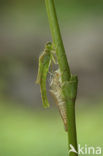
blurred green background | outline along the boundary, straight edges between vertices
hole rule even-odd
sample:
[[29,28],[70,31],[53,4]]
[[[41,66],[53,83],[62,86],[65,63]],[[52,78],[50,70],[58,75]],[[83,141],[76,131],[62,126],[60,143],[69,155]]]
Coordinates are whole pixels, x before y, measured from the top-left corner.
[[[15,0],[4,1],[0,1],[0,156],[63,156],[63,155],[67,156],[67,135],[64,130],[63,124],[57,109],[52,99],[48,93],[48,97],[51,105],[50,109],[46,110],[42,108],[42,105],[39,86],[35,84],[38,64],[38,58],[44,47],[44,44],[51,39],[44,1],[40,0],[27,0],[25,1]],[[73,73],[77,74],[79,78],[79,82],[78,95],[76,105],[77,126],[78,136],[78,143],[82,146],[86,144],[89,146],[98,146],[103,147],[103,0],[73,0],[71,1],[55,0],[60,26],[67,55],[70,66]]]

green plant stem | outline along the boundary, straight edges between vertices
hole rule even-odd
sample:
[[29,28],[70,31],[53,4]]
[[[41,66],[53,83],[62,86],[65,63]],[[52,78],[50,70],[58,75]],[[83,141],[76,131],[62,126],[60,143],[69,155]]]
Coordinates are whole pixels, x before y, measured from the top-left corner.
[[[47,11],[48,17],[50,28],[51,33],[53,42],[56,48],[56,53],[57,57],[60,70],[62,74],[61,77],[62,75],[62,82],[70,81],[71,75],[70,69],[68,63],[67,58],[66,56],[64,47],[61,35],[58,22],[57,18],[56,13],[54,2],[54,0],[45,0],[46,7]],[[77,151],[77,141],[76,130],[75,113],[75,100],[72,99],[68,99],[66,108],[67,108],[68,127],[68,150],[70,150],[70,143]],[[72,152],[68,155],[71,156],[77,156],[78,154]],[[66,91],[66,95],[68,92],[69,91]]]
[[54,2],[53,0],[45,0],[46,7],[49,21],[51,33],[53,42],[56,48],[56,52],[59,65],[62,75],[62,81],[66,81],[69,80],[71,75],[70,74],[70,68],[69,70],[68,62],[66,56],[64,47],[63,42],[62,40],[60,31],[58,22],[55,9]]

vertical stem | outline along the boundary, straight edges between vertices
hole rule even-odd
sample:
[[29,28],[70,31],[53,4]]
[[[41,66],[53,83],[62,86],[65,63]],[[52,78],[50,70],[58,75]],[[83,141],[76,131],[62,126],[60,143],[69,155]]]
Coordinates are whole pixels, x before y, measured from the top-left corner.
[[[76,149],[74,150],[78,151],[77,146],[77,139],[76,128],[75,113],[75,101],[69,100],[71,101],[68,101],[67,109],[68,115],[67,113],[68,121],[68,137],[69,149],[68,149],[70,152],[70,145],[71,145]],[[73,152],[69,153],[69,156],[78,156],[78,154]]]
[[[69,81],[71,77],[71,74],[67,59],[65,52],[65,51],[61,35],[58,22],[55,8],[54,1],[55,0],[45,0],[46,7],[47,11],[48,17],[50,28],[51,33],[53,42],[56,48],[56,53],[59,65],[60,70],[62,75],[61,74],[62,78],[62,82]],[[67,110],[68,126],[68,150],[70,150],[70,143],[75,149],[76,151],[77,149],[77,140],[76,131],[75,114],[75,100],[68,100]],[[78,154],[72,152],[68,154],[70,155],[68,156],[78,156]]]
[[54,0],[45,0],[46,7],[48,16],[49,23],[52,37],[53,42],[56,48],[56,52],[59,65],[62,75],[62,81],[66,81],[69,80],[71,75],[70,74],[70,70],[68,64],[68,62],[66,56],[64,47],[63,42],[62,40],[60,31],[58,22],[57,18],[54,4]]

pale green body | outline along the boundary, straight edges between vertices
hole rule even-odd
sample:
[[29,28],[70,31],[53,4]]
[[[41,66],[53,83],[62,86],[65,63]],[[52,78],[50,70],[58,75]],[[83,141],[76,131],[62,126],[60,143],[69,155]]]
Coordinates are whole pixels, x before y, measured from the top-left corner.
[[36,83],[40,84],[41,92],[42,100],[44,107],[49,107],[49,104],[47,99],[46,86],[46,82],[47,76],[49,69],[49,67],[51,63],[51,51],[52,45],[49,41],[46,45],[44,50],[42,54],[40,55],[39,60],[39,65],[37,78]]

